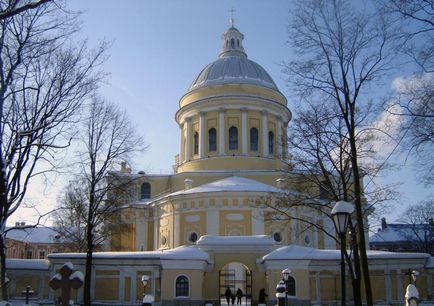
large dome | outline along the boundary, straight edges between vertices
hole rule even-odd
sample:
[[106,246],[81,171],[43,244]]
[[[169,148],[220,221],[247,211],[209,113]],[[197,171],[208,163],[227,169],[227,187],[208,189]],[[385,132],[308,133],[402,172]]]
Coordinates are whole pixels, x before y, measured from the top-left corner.
[[189,91],[203,87],[215,85],[232,84],[249,84],[267,87],[274,90],[278,90],[278,89],[271,77],[260,65],[248,59],[244,56],[225,56],[213,62],[205,67],[199,74],[191,85]]
[[249,84],[269,88],[278,91],[278,88],[268,73],[258,64],[248,59],[243,47],[242,42],[244,35],[232,25],[222,36],[223,45],[218,59],[205,67],[194,80],[188,91],[209,86],[228,84]]

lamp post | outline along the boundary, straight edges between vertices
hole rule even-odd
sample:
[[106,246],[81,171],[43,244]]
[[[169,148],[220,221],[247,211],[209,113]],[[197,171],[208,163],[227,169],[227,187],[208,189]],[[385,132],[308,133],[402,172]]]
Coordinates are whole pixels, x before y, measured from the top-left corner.
[[287,305],[288,287],[288,281],[289,277],[292,272],[289,268],[285,268],[287,269],[282,270],[282,274],[285,285],[285,305]]
[[[143,284],[143,301],[146,295],[146,289],[147,283],[150,277],[147,275],[143,275],[141,279]],[[144,300],[142,304],[143,306],[144,304]]]
[[353,205],[351,203],[343,201],[338,201],[334,206],[331,212],[333,218],[333,222],[337,233],[338,233],[341,243],[341,305],[344,306],[346,305],[346,295],[345,272],[345,265],[344,252],[346,251],[345,240],[349,218],[354,209]]

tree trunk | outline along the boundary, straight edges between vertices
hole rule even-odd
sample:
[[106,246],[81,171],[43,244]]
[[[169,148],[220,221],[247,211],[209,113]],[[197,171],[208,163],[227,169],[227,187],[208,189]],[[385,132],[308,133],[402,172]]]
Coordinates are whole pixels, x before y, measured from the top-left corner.
[[[369,274],[369,268],[366,249],[366,245],[364,227],[364,221],[362,207],[361,195],[362,193],[360,173],[358,165],[357,150],[356,146],[355,133],[354,128],[349,129],[350,138],[351,153],[351,158],[352,170],[354,178],[354,186],[356,217],[357,223],[358,245],[360,252],[360,260],[364,283],[365,288],[366,300],[367,306],[373,306],[373,301],[372,292]],[[355,110],[353,109],[351,120],[351,127],[354,127],[354,114]]]
[[350,228],[352,228],[350,236],[350,240],[352,245],[353,252],[353,256],[354,270],[355,274],[352,279],[353,295],[354,305],[357,306],[362,306],[361,289],[361,280],[360,282],[361,275],[360,264],[359,249],[357,243],[357,239],[356,230],[352,224],[351,219],[350,221]]
[[85,271],[84,292],[84,301],[83,301],[85,306],[91,306],[91,289],[92,267],[93,245],[93,237],[92,233],[93,231],[93,227],[90,221],[88,220],[92,220],[92,205],[89,205],[88,218],[87,230],[86,237],[87,242],[86,261]]

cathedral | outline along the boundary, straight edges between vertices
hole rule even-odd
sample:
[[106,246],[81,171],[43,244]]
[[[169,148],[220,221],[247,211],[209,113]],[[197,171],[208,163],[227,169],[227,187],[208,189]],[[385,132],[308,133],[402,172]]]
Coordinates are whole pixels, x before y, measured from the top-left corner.
[[[340,252],[335,239],[295,219],[277,218],[270,206],[283,197],[289,201],[298,199],[306,194],[317,195],[321,201],[321,192],[309,184],[303,176],[292,170],[286,143],[292,115],[285,98],[265,69],[248,57],[243,45],[244,35],[232,25],[222,34],[222,45],[218,58],[203,68],[195,78],[185,94],[181,97],[175,119],[179,127],[179,150],[171,175],[156,175],[133,171],[124,163],[120,170],[111,172],[107,179],[123,182],[128,192],[118,194],[114,191],[109,197],[118,207],[112,220],[115,225],[105,251],[93,254],[92,299],[102,303],[122,305],[137,305],[141,300],[144,292],[153,296],[156,305],[229,305],[241,293],[240,303],[244,305],[276,304],[276,286],[282,279],[282,270],[290,271],[287,281],[287,296],[291,303],[301,305],[337,304],[340,299]],[[433,295],[434,259],[427,254],[369,251],[368,256],[375,303],[379,305],[403,304],[409,269],[419,271],[418,286],[422,299]],[[66,262],[71,262],[76,269],[84,271],[85,254],[62,253],[50,254],[46,274],[54,273]],[[303,207],[297,207],[293,213],[300,219],[320,224],[333,236],[335,231],[332,221],[319,213]],[[44,272],[34,286],[40,286],[41,298],[53,299],[55,293],[45,289]],[[79,289],[72,294],[80,303],[84,293]],[[351,279],[347,278],[348,300],[351,300]],[[15,281],[17,293],[21,289]],[[144,286],[142,278],[148,280]]]

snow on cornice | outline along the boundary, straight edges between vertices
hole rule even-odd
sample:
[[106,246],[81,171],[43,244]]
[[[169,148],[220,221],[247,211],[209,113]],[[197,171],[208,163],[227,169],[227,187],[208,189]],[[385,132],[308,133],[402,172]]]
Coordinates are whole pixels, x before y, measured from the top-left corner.
[[[172,249],[157,251],[152,251],[120,252],[93,252],[93,259],[146,259],[169,260],[200,260],[209,262],[210,261],[208,253],[205,252],[199,249],[195,246],[182,246]],[[86,253],[55,253],[48,256],[51,259],[61,258],[80,259],[86,257]]]

